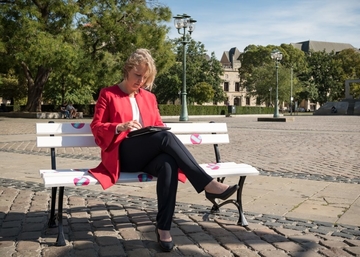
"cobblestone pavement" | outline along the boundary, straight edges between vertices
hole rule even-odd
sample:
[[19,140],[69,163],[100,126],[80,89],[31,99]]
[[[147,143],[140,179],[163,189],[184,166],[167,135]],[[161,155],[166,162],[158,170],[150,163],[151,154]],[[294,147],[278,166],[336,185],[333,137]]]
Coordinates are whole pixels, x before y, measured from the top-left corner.
[[[360,226],[338,224],[316,220],[292,218],[266,213],[257,213],[245,212],[250,225],[244,228],[236,225],[237,213],[231,209],[223,209],[218,215],[209,214],[209,206],[178,202],[173,222],[172,235],[177,248],[171,253],[162,253],[155,242],[154,223],[156,212],[155,198],[143,197],[112,192],[70,188],[65,191],[64,207],[66,246],[62,247],[54,246],[58,229],[50,229],[46,227],[51,192],[39,183],[6,178],[0,178],[0,256],[164,256],[246,256],[277,257],[287,256],[302,257],[317,257],[360,256]],[[296,116],[294,122],[280,123],[257,122],[255,117],[227,118],[215,118],[215,122],[228,122],[231,144],[225,147],[221,146],[222,160],[248,163],[259,168],[263,176],[293,178],[302,180],[331,181],[359,185],[360,120],[359,116]],[[0,118],[0,155],[49,156],[48,150],[37,148],[35,142],[35,122],[48,122],[39,120]],[[71,153],[59,151],[58,156],[72,161],[76,159],[98,161],[99,152],[95,149],[71,149]],[[189,148],[200,162],[211,162],[213,154],[209,149]],[[191,121],[208,121],[209,119],[191,118]],[[177,120],[164,118],[170,123]]]

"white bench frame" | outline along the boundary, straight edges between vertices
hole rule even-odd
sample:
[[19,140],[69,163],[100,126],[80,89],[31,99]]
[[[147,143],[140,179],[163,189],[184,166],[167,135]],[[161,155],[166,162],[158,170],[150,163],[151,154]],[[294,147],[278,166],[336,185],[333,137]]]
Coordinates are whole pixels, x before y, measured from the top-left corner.
[[[50,148],[51,160],[51,169],[45,170],[40,170],[40,174],[44,182],[45,187],[51,187],[52,191],[50,217],[49,216],[48,227],[56,227],[56,218],[58,221],[58,230],[57,245],[62,246],[66,244],[63,229],[62,219],[64,187],[71,187],[93,185],[100,184],[88,171],[89,168],[59,169],[56,168],[56,153],[55,148],[78,147],[98,147],[96,144],[90,128],[90,123],[55,123],[51,121],[48,123],[36,123],[37,147],[42,148]],[[213,144],[215,155],[214,163],[200,164],[201,167],[211,176],[222,183],[226,177],[233,176],[239,176],[239,188],[236,195],[236,199],[229,199],[219,204],[212,205],[211,213],[218,212],[220,207],[226,204],[232,203],[238,208],[239,216],[238,225],[247,226],[248,223],[243,212],[242,203],[242,192],[246,176],[259,174],[257,169],[247,164],[240,164],[233,162],[221,162],[220,153],[217,145],[229,143],[229,136],[227,133],[227,123],[172,123],[166,124],[171,128],[170,132],[174,133],[185,145]],[[127,183],[156,181],[156,177],[150,175],[140,171],[131,173],[122,172],[117,183]],[[55,211],[57,188],[59,188],[58,212],[55,216]]]

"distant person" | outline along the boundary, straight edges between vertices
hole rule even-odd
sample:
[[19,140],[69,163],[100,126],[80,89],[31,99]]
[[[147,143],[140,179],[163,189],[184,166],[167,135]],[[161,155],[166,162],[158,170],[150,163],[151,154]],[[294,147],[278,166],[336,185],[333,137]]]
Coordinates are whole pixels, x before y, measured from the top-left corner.
[[68,104],[64,103],[60,106],[60,109],[63,116],[64,114],[64,118],[69,119],[70,117],[70,113],[67,109],[67,107],[66,109],[67,105]]
[[76,118],[77,113],[77,109],[75,109],[73,105],[71,104],[73,103],[69,103],[66,107],[66,110],[69,111],[71,119],[72,118]]

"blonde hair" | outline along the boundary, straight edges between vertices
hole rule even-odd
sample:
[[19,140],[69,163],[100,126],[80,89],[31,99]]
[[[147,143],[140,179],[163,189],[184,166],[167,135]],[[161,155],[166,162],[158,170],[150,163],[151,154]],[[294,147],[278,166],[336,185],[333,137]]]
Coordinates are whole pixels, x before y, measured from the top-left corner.
[[123,69],[123,75],[124,79],[127,79],[128,77],[129,72],[136,66],[144,63],[147,65],[148,69],[148,76],[146,81],[144,85],[149,90],[151,90],[157,73],[155,62],[151,55],[149,50],[141,48],[134,51],[129,57],[125,63]]

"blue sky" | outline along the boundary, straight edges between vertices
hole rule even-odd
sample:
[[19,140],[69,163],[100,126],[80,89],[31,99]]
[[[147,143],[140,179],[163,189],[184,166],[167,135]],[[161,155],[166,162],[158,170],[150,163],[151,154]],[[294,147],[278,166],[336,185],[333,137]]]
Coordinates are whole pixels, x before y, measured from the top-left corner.
[[[233,47],[237,47],[242,52],[246,46],[252,44],[265,46],[270,44],[277,45],[284,43],[294,43],[309,40],[343,43],[348,43],[360,49],[360,0],[241,0],[158,0],[158,2],[169,7],[174,15],[186,13],[197,21],[195,30],[192,35],[193,40],[202,42],[209,54],[213,51],[219,60],[224,52]],[[168,37],[172,39],[180,36],[171,21],[168,25],[171,29]]]

